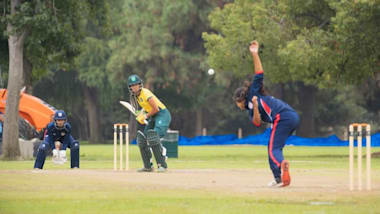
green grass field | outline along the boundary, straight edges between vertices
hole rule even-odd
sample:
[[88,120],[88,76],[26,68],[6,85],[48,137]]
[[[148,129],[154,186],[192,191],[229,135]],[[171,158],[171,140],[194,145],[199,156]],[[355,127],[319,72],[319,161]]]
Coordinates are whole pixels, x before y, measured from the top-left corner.
[[[345,213],[380,213],[380,158],[372,158],[372,191],[348,191],[348,159],[346,147],[285,147],[284,155],[291,163],[292,183],[289,187],[276,189],[265,187],[272,177],[268,165],[266,147],[260,146],[207,146],[179,147],[179,159],[168,159],[169,169],[167,173],[138,173],[134,171],[142,165],[137,147],[130,146],[130,170],[126,172],[113,172],[113,152],[112,145],[85,145],[81,145],[81,170],[70,170],[68,162],[64,165],[53,165],[50,158],[47,159],[43,172],[33,174],[32,169],[34,161],[0,161],[0,214],[17,213],[153,213],[280,213]],[[373,148],[372,152],[379,152],[380,148]]]

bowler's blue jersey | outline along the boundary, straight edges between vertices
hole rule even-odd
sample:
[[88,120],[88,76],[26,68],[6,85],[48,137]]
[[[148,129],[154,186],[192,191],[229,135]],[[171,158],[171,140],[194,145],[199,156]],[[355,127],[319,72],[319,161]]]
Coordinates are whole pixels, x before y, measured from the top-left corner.
[[250,119],[253,120],[253,105],[252,100],[253,96],[257,96],[259,111],[262,121],[269,123],[273,123],[277,114],[287,111],[291,111],[295,112],[296,111],[286,103],[279,99],[277,99],[272,96],[266,96],[260,93],[263,86],[263,82],[264,76],[263,72],[258,72],[254,77],[252,84],[249,88],[248,95],[246,101],[246,108],[249,112]]

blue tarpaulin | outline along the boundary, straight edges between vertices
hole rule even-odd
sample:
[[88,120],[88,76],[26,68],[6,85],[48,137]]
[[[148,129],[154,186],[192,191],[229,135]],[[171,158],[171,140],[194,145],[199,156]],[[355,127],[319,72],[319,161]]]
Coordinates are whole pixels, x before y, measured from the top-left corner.
[[[204,136],[198,136],[193,138],[189,138],[181,136],[180,135],[178,144],[182,146],[209,145],[267,145],[269,140],[271,129],[267,128],[263,134],[251,135],[240,139],[239,140],[235,134],[226,135]],[[306,138],[295,136],[290,136],[286,143],[287,145],[302,146],[348,146],[348,141],[344,141],[339,139],[336,135],[332,135],[332,136],[320,138]],[[380,133],[377,133],[371,136],[371,146],[380,147]],[[363,137],[363,147],[366,143],[365,137]],[[355,144],[356,146],[356,139]]]

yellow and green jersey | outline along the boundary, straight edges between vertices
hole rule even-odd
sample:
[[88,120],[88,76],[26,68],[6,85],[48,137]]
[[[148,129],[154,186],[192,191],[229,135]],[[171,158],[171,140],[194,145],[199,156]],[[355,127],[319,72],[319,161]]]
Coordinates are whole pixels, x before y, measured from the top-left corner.
[[151,91],[145,88],[142,88],[140,93],[138,97],[137,98],[139,104],[143,109],[145,111],[148,113],[149,113],[152,111],[152,107],[149,103],[148,101],[151,97],[155,101],[160,111],[161,110],[166,109],[166,107]]

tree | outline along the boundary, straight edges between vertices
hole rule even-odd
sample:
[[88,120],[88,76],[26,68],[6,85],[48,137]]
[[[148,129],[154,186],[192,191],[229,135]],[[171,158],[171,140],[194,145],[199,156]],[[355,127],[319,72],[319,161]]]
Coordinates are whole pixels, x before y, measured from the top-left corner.
[[89,143],[99,143],[103,141],[101,129],[100,124],[101,120],[100,103],[99,97],[100,93],[105,93],[106,85],[108,81],[105,70],[106,63],[110,54],[110,51],[104,41],[91,37],[87,37],[82,46],[82,54],[76,58],[77,65],[79,73],[79,79],[82,83],[85,104],[87,109],[88,114],[89,134]]
[[[8,39],[9,51],[9,73],[8,82],[7,99],[4,125],[3,145],[4,157],[8,159],[13,159],[20,154],[18,142],[18,137],[19,133],[18,126],[18,108],[21,85],[22,85],[23,59],[23,50],[26,31],[22,29],[18,29],[13,22],[9,22],[7,26],[7,32],[10,34]],[[17,9],[21,4],[20,0],[11,0],[11,15],[15,16],[19,15]]]
[[[203,94],[201,85],[207,83],[207,76],[206,71],[209,67],[205,64],[204,51],[201,36],[202,32],[208,29],[207,14],[216,5],[217,1],[143,1],[126,0],[119,12],[115,14],[113,23],[118,24],[112,39],[109,43],[112,53],[106,69],[111,74],[109,79],[114,86],[119,86],[125,94],[120,95],[128,96],[126,84],[127,77],[133,73],[140,75],[145,81],[143,85],[158,93],[168,106],[173,115],[173,126],[179,125],[186,130],[193,129],[191,122],[183,123],[184,118],[180,114],[187,118],[196,118],[195,114],[202,121],[201,113],[203,106],[202,102],[203,98],[199,99]],[[161,91],[172,94],[174,96],[162,96]],[[130,123],[134,123],[134,118]],[[182,127],[186,125],[190,127]]]
[[332,47],[339,57],[336,69],[332,70],[331,76],[336,80],[344,81],[344,83],[361,83],[369,78],[376,79],[379,83],[380,77],[380,71],[379,67],[380,63],[380,43],[379,38],[380,28],[379,24],[380,18],[380,2],[375,0],[363,1],[334,1],[330,4],[337,12],[335,17],[332,19],[332,23],[334,32],[335,46]]
[[[222,9],[217,9],[210,15],[211,25],[218,33],[205,33],[203,36],[206,41],[205,46],[209,55],[208,60],[209,64],[229,75],[221,76],[221,79],[230,79],[231,74],[236,77],[242,77],[252,73],[252,60],[249,56],[248,45],[251,40],[256,39],[260,41],[263,50],[261,56],[266,73],[266,86],[274,87],[277,83],[293,84],[300,97],[292,104],[302,101],[308,105],[299,105],[302,114],[301,128],[297,134],[305,136],[314,136],[313,118],[316,88],[328,75],[322,72],[329,69],[334,58],[328,58],[327,63],[320,66],[320,60],[327,56],[335,56],[329,48],[324,46],[331,40],[324,40],[319,38],[328,38],[328,34],[323,30],[327,27],[321,22],[328,21],[334,13],[325,2],[317,1],[311,1],[306,4],[302,1],[256,1],[240,0],[226,6]],[[304,132],[302,128],[307,128]]]
[[[347,84],[362,84],[369,77],[377,77],[379,71],[377,68],[379,64],[379,50],[380,44],[378,38],[378,34],[380,30],[378,25],[379,3],[375,1],[329,1],[311,1],[306,4],[302,1],[280,1],[287,5],[286,10],[288,19],[294,20],[294,24],[299,27],[291,27],[298,30],[296,39],[288,42],[286,46],[279,51],[279,54],[289,69],[293,73],[302,73],[302,81],[309,86],[316,86],[319,88],[324,88],[328,87],[337,90],[341,93],[349,93],[341,87],[347,88]],[[339,110],[334,112],[338,115],[342,112],[349,114],[342,105]],[[351,121],[347,116],[337,124],[346,124]],[[310,122],[300,127],[305,129],[306,133],[311,126]],[[312,98],[311,93],[306,93],[308,94],[303,101],[305,103]],[[316,116],[307,117],[305,121],[312,121]],[[354,90],[362,90],[364,87],[358,88],[350,87]],[[330,94],[334,94],[346,97],[346,102],[348,96],[340,95],[330,91]],[[316,105],[304,105],[305,106],[313,107]],[[351,118],[357,118],[354,114]],[[338,98],[333,98],[329,100],[340,99]],[[351,91],[351,95],[356,94]]]
[[[108,93],[107,87],[108,83],[108,79],[106,71],[106,65],[111,52],[107,44],[109,38],[111,34],[110,30],[112,26],[110,22],[110,6],[108,3],[104,3],[102,13],[94,19],[88,19],[86,26],[86,37],[80,47],[80,54],[75,59],[75,67],[79,74],[78,77],[82,84],[82,86],[87,113],[89,130],[89,143],[101,143],[103,140],[103,136],[101,130],[101,124],[102,118],[100,109],[101,103],[99,99],[100,95]],[[114,1],[112,6],[116,7],[122,1]]]
[[46,1],[34,0],[30,1],[16,0],[7,0],[0,6],[5,15],[2,19],[1,25],[6,24],[9,44],[9,58],[8,99],[6,107],[6,112],[4,128],[4,157],[11,159],[15,158],[19,152],[7,152],[18,150],[18,109],[19,91],[24,80],[30,80],[33,71],[38,74],[47,70],[47,65],[51,65],[51,63],[58,63],[60,69],[65,69],[68,62],[78,53],[78,43],[73,41],[80,42],[83,37],[81,28],[84,17],[95,15],[98,8],[104,1],[95,1],[90,0],[86,1]]

